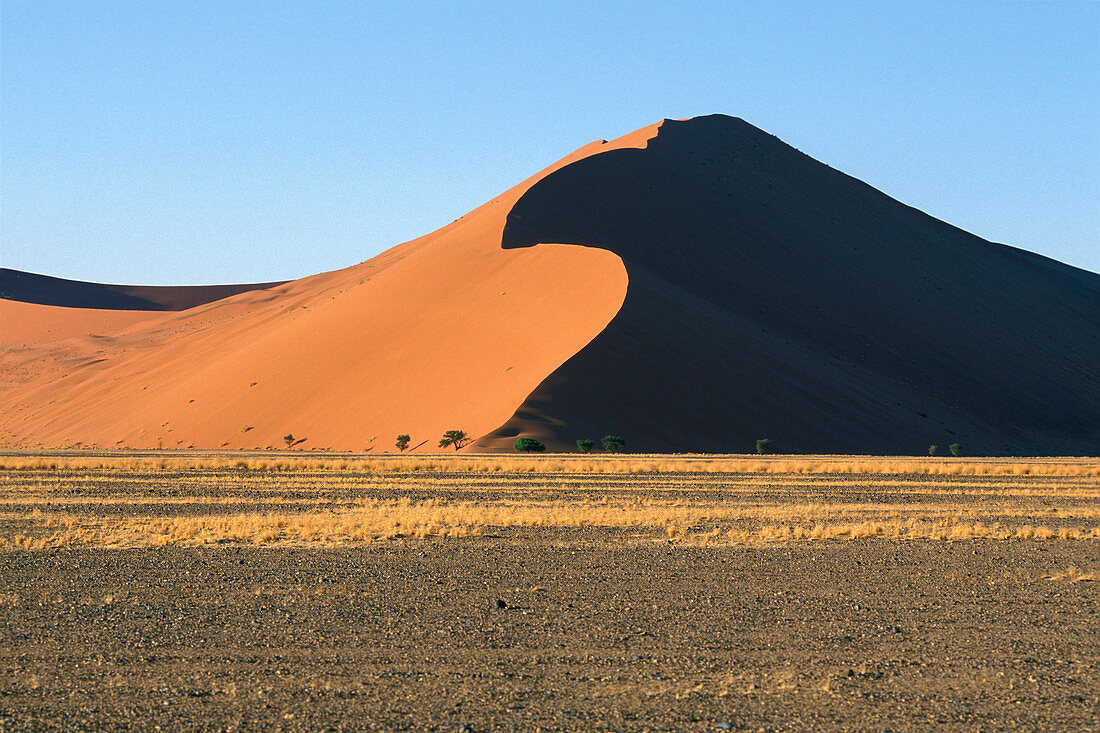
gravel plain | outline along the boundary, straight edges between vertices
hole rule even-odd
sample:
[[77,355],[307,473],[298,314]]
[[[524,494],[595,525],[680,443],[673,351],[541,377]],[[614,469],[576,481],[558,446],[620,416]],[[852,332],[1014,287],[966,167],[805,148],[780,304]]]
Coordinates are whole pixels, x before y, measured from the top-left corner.
[[[239,542],[134,547],[5,548],[0,554],[0,731],[45,730],[872,730],[1095,730],[1100,712],[1100,584],[1097,540],[894,540],[878,537],[766,543],[711,544],[675,541],[631,528],[501,526],[466,537],[399,537],[359,544],[266,546]],[[60,496],[135,494],[134,504],[88,503],[80,510],[101,515],[147,514],[160,479],[121,482],[104,490],[99,477],[14,477],[8,472],[8,509],[0,523],[0,534],[26,531],[29,515]],[[1058,499],[1036,497],[1036,513],[1056,511]],[[225,510],[215,504],[191,507],[193,512]],[[1096,501],[1078,491],[1075,506]],[[298,486],[292,497],[318,497]],[[821,501],[821,486],[806,489]]]

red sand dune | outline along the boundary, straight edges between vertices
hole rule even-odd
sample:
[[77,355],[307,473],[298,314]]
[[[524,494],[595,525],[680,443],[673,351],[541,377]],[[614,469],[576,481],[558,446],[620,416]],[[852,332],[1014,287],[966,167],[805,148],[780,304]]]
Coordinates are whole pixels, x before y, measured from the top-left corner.
[[755,438],[769,437],[780,451],[911,454],[959,441],[970,454],[1095,454],[1100,451],[1100,277],[1011,247],[987,242],[899,203],[737,119],[718,115],[654,125],[610,143],[592,143],[445,228],[348,269],[238,294],[177,312],[93,310],[0,301],[0,444],[234,448],[278,446],[289,432],[306,448],[390,450],[397,433],[409,433],[420,450],[434,450],[442,431],[461,428],[477,439],[471,450],[509,449],[518,434],[537,436],[552,449],[571,449],[576,438],[619,434],[636,450],[746,451]]
[[[346,269],[239,294],[178,312],[91,310],[1,301],[0,442],[7,445],[241,448],[283,446],[283,436],[293,434],[300,448],[391,450],[396,434],[408,433],[419,450],[435,450],[443,431],[460,428],[476,438],[502,424],[545,377],[600,332],[617,312],[627,291],[622,260],[608,251],[580,246],[549,244],[526,250],[506,251],[500,245],[506,216],[515,200],[552,167],[440,230]],[[655,126],[614,141],[590,144],[553,167],[608,149],[645,143]]]

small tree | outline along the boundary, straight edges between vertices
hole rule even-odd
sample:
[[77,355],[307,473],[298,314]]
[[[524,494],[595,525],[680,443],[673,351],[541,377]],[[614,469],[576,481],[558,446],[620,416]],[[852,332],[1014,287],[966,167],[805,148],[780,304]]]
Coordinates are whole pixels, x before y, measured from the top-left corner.
[[771,439],[763,438],[755,441],[756,454],[766,454],[771,452]]
[[578,439],[576,443],[578,450],[583,453],[589,453],[593,448],[595,444],[593,440],[587,439]]
[[939,447],[935,444],[931,444],[928,449],[928,454],[929,456],[933,456],[935,455],[938,448]]
[[514,446],[515,449],[520,452],[543,452],[545,448],[544,444],[532,437],[520,437],[515,441]]
[[962,447],[962,445],[958,443],[953,443],[949,445],[949,450],[952,455],[956,457],[960,455]]
[[283,440],[289,449],[295,442],[295,438],[292,434],[288,434],[283,436]]
[[411,439],[410,435],[406,434],[401,434],[396,437],[395,446],[402,452],[408,449],[409,444]]
[[609,435],[602,438],[601,443],[605,451],[614,453],[615,452],[621,452],[625,447],[625,441],[622,437]]
[[445,447],[453,445],[456,451],[465,445],[468,441],[467,434],[461,430],[450,430],[445,432],[443,437],[439,442],[439,447]]

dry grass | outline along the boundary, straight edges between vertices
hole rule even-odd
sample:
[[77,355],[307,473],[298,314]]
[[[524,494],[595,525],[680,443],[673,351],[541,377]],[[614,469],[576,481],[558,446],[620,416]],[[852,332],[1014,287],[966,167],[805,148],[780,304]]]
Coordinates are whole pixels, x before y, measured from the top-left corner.
[[853,456],[808,456],[555,454],[535,456],[470,454],[429,456],[302,453],[291,451],[249,452],[245,453],[169,451],[128,452],[115,454],[98,452],[60,451],[48,455],[18,452],[0,455],[0,470],[103,470],[126,471],[170,470],[240,470],[286,472],[449,473],[637,474],[642,473],[701,474],[797,474],[802,475],[857,474],[894,475],[1100,477],[1100,458],[925,458]]
[[[740,543],[768,544],[821,540],[988,540],[1007,541],[1094,540],[1100,538],[1100,484],[1087,475],[1095,460],[971,461],[972,472],[890,474],[904,465],[895,459],[849,461],[830,457],[762,460],[769,470],[755,473],[740,470],[762,459],[633,457],[533,460],[527,457],[369,460],[369,472],[347,458],[240,458],[200,453],[166,456],[8,456],[0,480],[0,548],[9,550],[63,547],[138,547],[224,543],[338,546],[401,538],[465,537],[517,528],[597,528],[627,542],[659,541],[702,545]],[[633,470],[654,465],[688,465],[692,470]],[[1042,466],[1042,472],[1009,473],[1020,466]],[[589,473],[576,471],[590,462],[606,469]],[[703,472],[697,469],[716,463],[730,470]],[[789,470],[797,463],[801,470],[822,466],[821,474]],[[567,462],[571,470],[554,473],[547,468]],[[856,465],[869,468],[865,474],[847,472]]]
[[325,457],[279,453],[249,456],[183,452],[116,455],[9,455],[0,457],[0,548],[129,547],[239,543],[262,545],[345,545],[405,537],[466,537],[516,527],[601,528],[632,540],[698,544],[779,543],[808,540],[890,539],[1090,540],[1100,538],[1100,483],[1092,478],[1100,469],[1097,459],[924,459],[809,457],[552,456],[548,457]]
[[[793,513],[810,521],[794,523],[742,522],[749,517],[780,517],[792,514],[782,507],[765,507],[752,511],[685,505],[566,502],[509,504],[396,500],[335,511],[300,513],[244,512],[223,515],[131,517],[110,517],[64,513],[32,513],[37,536],[22,533],[0,539],[0,548],[38,549],[81,546],[132,547],[242,543],[261,545],[348,545],[395,538],[462,537],[477,535],[491,529],[519,527],[593,527],[658,531],[668,541],[694,543],[763,543],[841,539],[940,540],[990,539],[1003,540],[1100,540],[1100,527],[1052,527],[915,516],[857,521],[812,521],[813,512],[800,509]],[[860,512],[823,507],[822,517],[834,514],[859,516]],[[880,513],[868,509],[867,515]]]

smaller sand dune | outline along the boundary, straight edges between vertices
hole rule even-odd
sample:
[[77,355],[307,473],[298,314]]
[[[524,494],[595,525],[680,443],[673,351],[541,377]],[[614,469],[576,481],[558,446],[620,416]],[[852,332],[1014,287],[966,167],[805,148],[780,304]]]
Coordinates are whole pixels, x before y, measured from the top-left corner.
[[0,267],[0,299],[60,307],[119,310],[170,311],[183,310],[225,298],[242,292],[273,287],[282,282],[200,286],[141,286],[104,284],[70,280]]
[[0,299],[0,349],[8,352],[72,338],[113,332],[157,316],[157,312],[137,310],[118,310],[58,307]]

